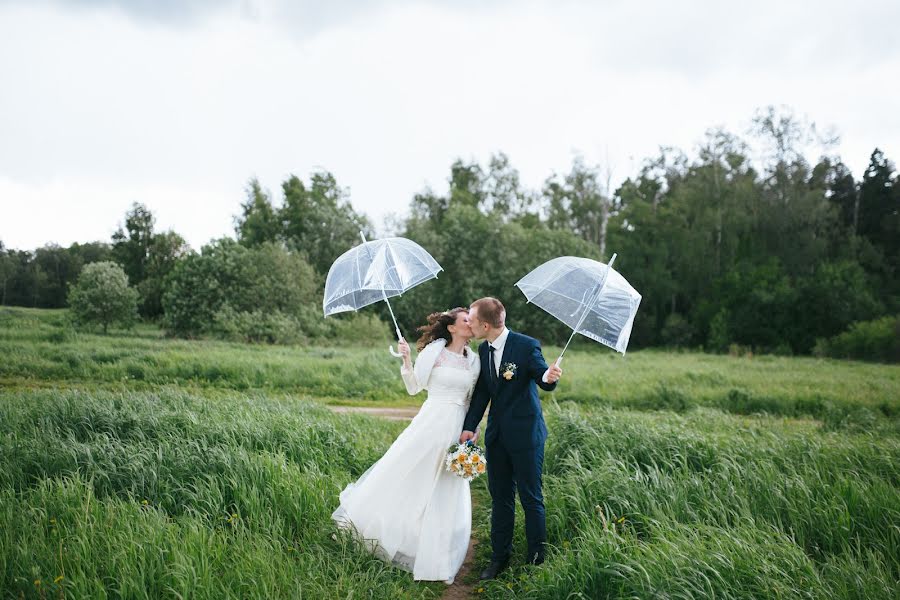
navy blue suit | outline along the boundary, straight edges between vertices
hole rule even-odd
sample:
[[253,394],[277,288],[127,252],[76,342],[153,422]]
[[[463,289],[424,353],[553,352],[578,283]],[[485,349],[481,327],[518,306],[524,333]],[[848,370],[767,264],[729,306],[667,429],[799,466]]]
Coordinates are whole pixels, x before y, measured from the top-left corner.
[[[542,377],[548,368],[538,341],[525,335],[510,331],[507,338],[499,364],[499,378],[491,375],[488,344],[485,340],[479,347],[481,369],[464,422],[464,430],[475,431],[489,403],[491,407],[484,439],[486,448],[488,483],[492,499],[491,532],[493,560],[504,561],[511,555],[515,508],[515,493],[517,488],[524,511],[529,560],[537,553],[543,554],[546,537],[545,514],[541,487],[544,448],[547,432],[542,413],[537,387],[551,392],[557,385],[542,382]],[[505,367],[511,363],[516,365],[513,376],[508,381],[504,376]]]

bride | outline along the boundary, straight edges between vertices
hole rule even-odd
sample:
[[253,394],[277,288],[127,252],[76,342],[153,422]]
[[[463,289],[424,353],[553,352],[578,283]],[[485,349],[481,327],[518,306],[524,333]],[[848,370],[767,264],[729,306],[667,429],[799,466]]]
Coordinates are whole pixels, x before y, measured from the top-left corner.
[[449,311],[429,315],[425,326],[418,328],[422,334],[417,343],[418,356],[413,368],[408,344],[401,339],[400,349],[404,359],[401,375],[409,393],[413,395],[426,388],[428,396],[418,413],[381,458],[340,494],[340,505],[331,516],[339,526],[352,529],[376,555],[412,573],[415,580],[432,580],[452,583],[465,557],[471,533],[471,503],[469,482],[447,471],[444,462],[449,446],[457,442],[480,369],[477,353],[467,348],[472,335],[466,308],[455,308]]

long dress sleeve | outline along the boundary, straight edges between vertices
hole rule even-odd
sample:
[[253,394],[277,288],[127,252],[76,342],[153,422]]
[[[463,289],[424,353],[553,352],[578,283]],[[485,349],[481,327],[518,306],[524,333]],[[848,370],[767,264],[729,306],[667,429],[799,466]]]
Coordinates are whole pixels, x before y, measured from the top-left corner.
[[418,380],[414,370],[403,365],[401,368],[400,373],[406,387],[408,394],[415,395],[424,389],[424,387]]
[[409,368],[405,366],[401,366],[401,376],[409,394],[413,395],[417,394],[424,389],[428,389],[428,383],[431,371],[439,354],[446,343],[443,339],[439,339],[432,342],[425,347],[418,355],[413,366]]

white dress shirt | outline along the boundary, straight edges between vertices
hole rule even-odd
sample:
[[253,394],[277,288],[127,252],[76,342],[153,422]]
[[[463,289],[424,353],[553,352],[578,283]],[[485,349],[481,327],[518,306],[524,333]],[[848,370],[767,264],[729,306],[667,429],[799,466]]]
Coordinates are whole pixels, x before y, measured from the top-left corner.
[[502,358],[504,348],[510,331],[504,326],[504,327],[499,336],[494,341],[489,343],[494,349],[494,355],[495,375],[499,378],[499,370],[501,366],[500,362]]

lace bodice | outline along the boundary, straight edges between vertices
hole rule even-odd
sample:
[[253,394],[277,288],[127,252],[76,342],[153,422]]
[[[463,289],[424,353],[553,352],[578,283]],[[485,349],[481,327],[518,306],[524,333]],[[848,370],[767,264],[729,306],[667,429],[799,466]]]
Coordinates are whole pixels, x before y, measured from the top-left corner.
[[[470,370],[470,362],[469,357],[459,353],[455,353],[445,348],[442,349],[435,362],[434,367],[439,367],[444,366],[466,370]],[[467,352],[471,352],[471,350],[467,350]]]
[[466,355],[454,353],[443,347],[435,359],[433,366],[424,381],[420,381],[414,370],[401,368],[401,374],[409,394],[415,394],[424,389],[428,389],[428,401],[441,402],[447,402],[464,406],[468,406],[472,390],[479,374],[480,364],[470,349]]

